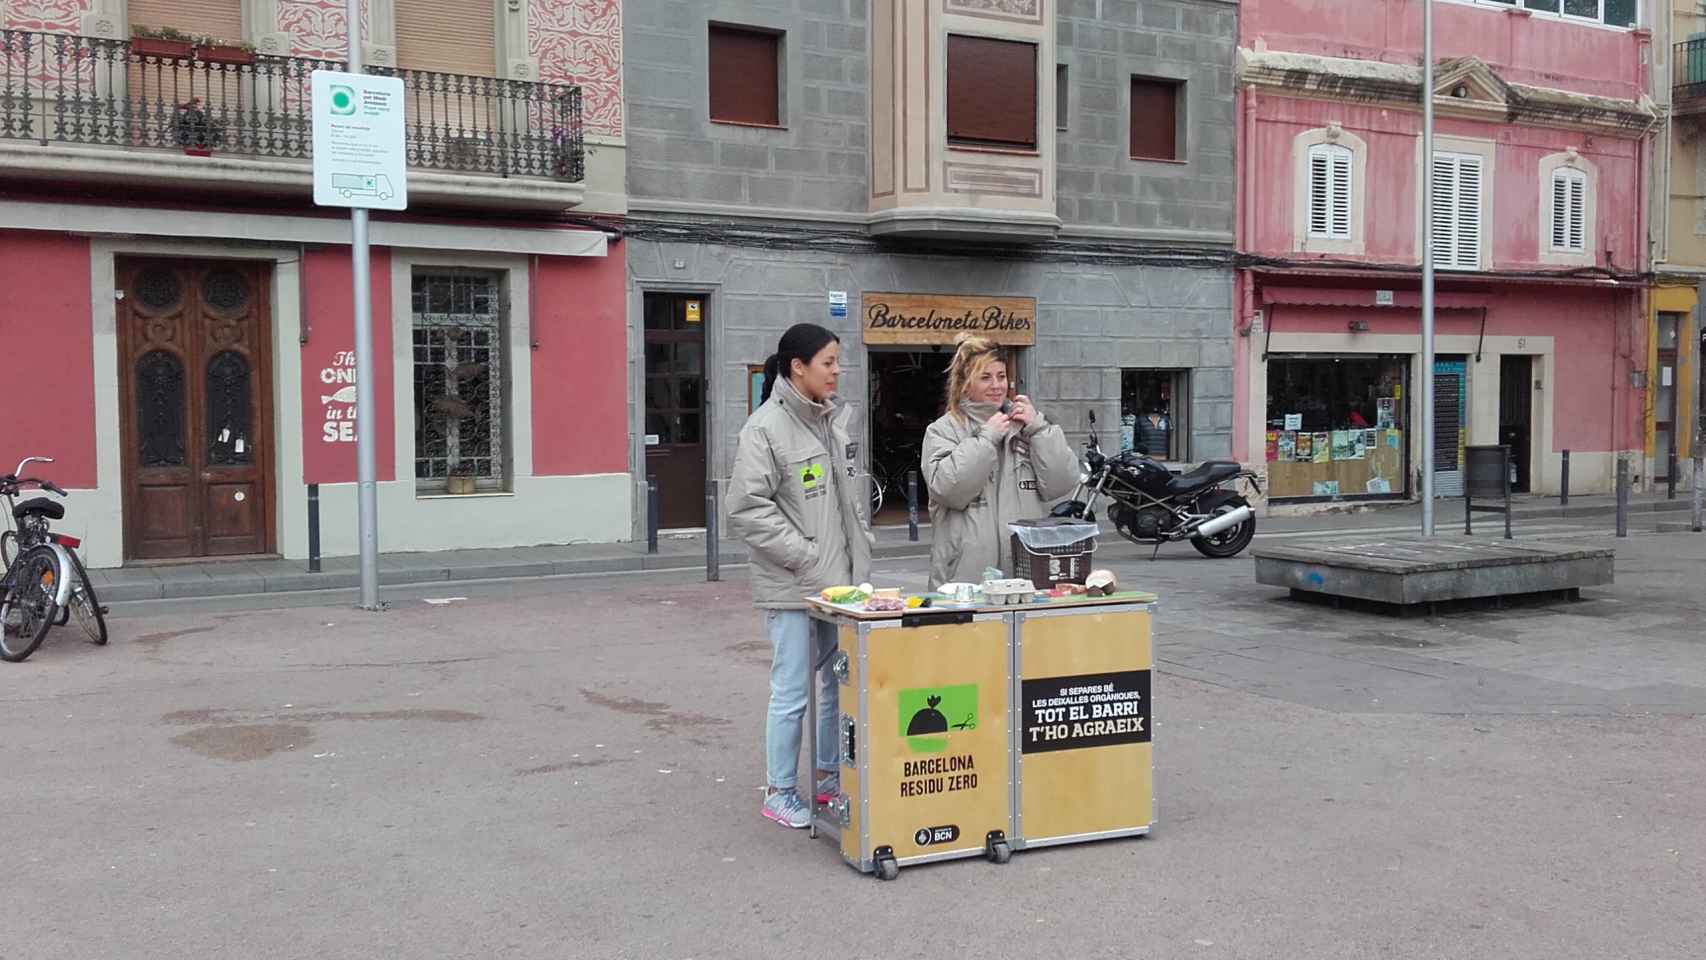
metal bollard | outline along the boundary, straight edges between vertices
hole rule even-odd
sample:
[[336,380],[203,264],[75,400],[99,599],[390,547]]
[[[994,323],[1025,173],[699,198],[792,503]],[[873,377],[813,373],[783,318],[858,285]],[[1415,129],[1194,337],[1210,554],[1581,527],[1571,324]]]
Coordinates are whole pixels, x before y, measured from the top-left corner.
[[1629,498],[1629,466],[1626,458],[1620,457],[1617,462],[1616,483],[1616,537],[1621,538],[1627,538],[1627,529]]
[[648,490],[647,545],[649,554],[658,554],[659,515],[660,509],[660,493],[655,476],[648,476]]
[[907,472],[907,492],[909,541],[914,542],[919,541],[918,492],[918,473],[915,469]]
[[1565,448],[1562,452],[1561,481],[1561,489],[1560,502],[1562,507],[1567,507],[1569,503],[1570,465],[1570,450]]
[[1703,509],[1706,509],[1706,490],[1703,490],[1703,484],[1706,484],[1706,462],[1697,448],[1696,454],[1693,459],[1692,520],[1692,530],[1697,533],[1703,531]]
[[308,500],[308,573],[321,573],[320,507],[319,485],[315,483],[307,484]]
[[707,480],[705,501],[706,517],[706,582],[716,582],[720,580],[720,543],[718,527],[719,512],[718,507],[718,488],[715,479]]
[[1676,500],[1678,470],[1678,464],[1676,448],[1676,438],[1672,435],[1668,457],[1667,500]]

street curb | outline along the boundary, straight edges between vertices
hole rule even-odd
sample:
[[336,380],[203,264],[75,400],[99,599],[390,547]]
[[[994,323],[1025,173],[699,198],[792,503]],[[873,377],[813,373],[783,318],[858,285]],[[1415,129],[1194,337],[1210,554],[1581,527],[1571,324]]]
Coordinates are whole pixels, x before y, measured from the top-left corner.
[[[703,571],[703,555],[673,554],[549,561],[533,561],[460,567],[429,566],[380,569],[379,582],[381,588],[477,580],[534,579],[551,576],[580,576],[645,572]],[[201,599],[245,595],[262,595],[359,589],[361,579],[355,570],[317,573],[302,572],[272,576],[239,575],[182,580],[108,584],[99,588],[104,603]],[[876,547],[873,559],[914,559],[928,557],[928,543]],[[718,562],[727,568],[747,565],[749,558],[744,549],[721,552]]]

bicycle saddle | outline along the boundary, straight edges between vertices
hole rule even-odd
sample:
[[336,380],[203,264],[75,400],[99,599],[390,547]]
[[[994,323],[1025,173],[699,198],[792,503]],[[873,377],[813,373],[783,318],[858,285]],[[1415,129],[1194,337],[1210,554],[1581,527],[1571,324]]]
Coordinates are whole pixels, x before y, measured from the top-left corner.
[[39,497],[20,502],[14,509],[13,513],[16,520],[22,520],[29,516],[43,516],[50,520],[58,520],[63,519],[65,511],[63,505],[57,501]]

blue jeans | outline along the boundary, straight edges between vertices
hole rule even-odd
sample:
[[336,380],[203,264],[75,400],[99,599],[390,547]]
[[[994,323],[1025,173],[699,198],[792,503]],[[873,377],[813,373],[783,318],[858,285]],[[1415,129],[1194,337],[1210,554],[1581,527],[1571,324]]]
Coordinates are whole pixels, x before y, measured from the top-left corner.
[[[767,775],[769,787],[781,790],[796,788],[803,735],[803,721],[808,703],[808,675],[812,666],[837,644],[834,625],[810,618],[806,612],[797,610],[766,610],[766,623],[773,650],[770,697],[766,729]],[[817,770],[839,770],[839,745],[836,734],[838,710],[838,685],[827,666],[818,673]]]

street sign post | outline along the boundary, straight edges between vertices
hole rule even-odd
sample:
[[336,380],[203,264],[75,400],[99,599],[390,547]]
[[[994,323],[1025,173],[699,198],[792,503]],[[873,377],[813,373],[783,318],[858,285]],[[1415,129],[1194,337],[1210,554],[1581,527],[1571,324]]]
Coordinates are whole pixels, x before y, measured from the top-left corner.
[[374,381],[368,227],[368,209],[403,210],[407,208],[407,171],[404,129],[404,91],[400,79],[364,75],[358,0],[347,0],[348,72],[316,71],[311,76],[314,196],[316,205],[351,208],[356,402],[361,608],[378,611],[377,578],[376,403],[371,386]]

